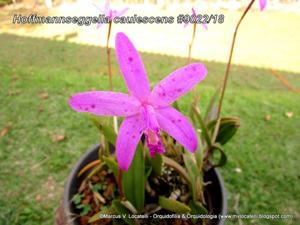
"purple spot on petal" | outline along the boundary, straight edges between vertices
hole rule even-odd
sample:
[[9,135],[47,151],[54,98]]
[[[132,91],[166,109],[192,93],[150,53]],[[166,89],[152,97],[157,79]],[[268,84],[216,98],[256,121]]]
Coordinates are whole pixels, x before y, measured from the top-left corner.
[[183,89],[179,88],[178,87],[177,92],[181,92],[182,90]]
[[136,136],[134,135],[132,135],[133,140]]
[[132,57],[128,57],[128,61],[131,62],[133,61],[133,58]]
[[181,122],[181,119],[176,120],[179,122]]
[[92,103],[91,108],[93,108],[94,110],[95,106],[94,103],[93,105]]
[[171,119],[172,123],[176,123],[175,122],[174,118],[172,121]]

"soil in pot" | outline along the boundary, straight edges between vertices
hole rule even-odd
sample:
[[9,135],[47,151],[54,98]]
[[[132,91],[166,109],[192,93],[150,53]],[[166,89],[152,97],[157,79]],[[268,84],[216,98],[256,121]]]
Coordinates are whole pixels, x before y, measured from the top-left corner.
[[[80,159],[74,167],[66,184],[62,206],[56,212],[56,225],[85,225],[90,217],[100,211],[107,209],[110,205],[113,199],[120,199],[120,193],[118,192],[117,183],[112,172],[106,168],[99,170],[92,174],[92,172],[97,166],[90,170],[79,178],[77,177],[80,170],[92,162],[98,159],[98,153],[99,145],[97,145],[80,158]],[[156,195],[163,195],[167,197],[171,195],[178,195],[177,200],[184,202],[188,202],[189,197],[189,190],[184,180],[174,171],[170,168],[165,168],[162,176],[155,179],[147,180],[151,188],[146,186],[146,204],[150,203],[157,202]],[[213,169],[204,174],[204,181],[209,183],[206,187],[205,193],[205,198],[210,215],[226,214],[227,210],[227,203],[224,185],[222,179],[217,171]],[[176,220],[176,219],[164,221],[157,218],[151,223],[149,219],[143,224],[195,224],[187,220]],[[207,221],[207,225],[223,225],[224,221],[216,219]],[[112,224],[112,220],[108,219],[102,220],[92,224]],[[163,210],[155,212],[160,215],[174,213]],[[181,192],[178,194],[177,189]],[[90,179],[87,181],[88,175]]]
[[[72,199],[76,214],[78,215],[78,223],[81,225],[88,225],[89,218],[101,211],[108,209],[111,204],[113,199],[121,197],[117,187],[117,183],[112,171],[104,167],[102,170],[96,173],[88,179],[84,179],[79,187],[76,195],[74,195]],[[162,175],[149,179],[146,189],[146,196],[145,201],[148,208],[146,211],[160,215],[170,215],[175,213],[160,208],[155,205],[158,201],[158,196],[164,196],[173,198],[188,205],[188,203],[191,197],[188,186],[178,173],[172,169],[174,168],[164,167]],[[141,224],[154,224],[177,225],[185,225],[196,224],[191,220],[175,219],[168,219],[164,220],[158,219],[151,219],[149,218],[144,220],[140,220]],[[105,218],[89,224],[96,225],[100,224],[109,225],[113,225],[113,219],[109,219]],[[202,221],[198,221],[200,225]]]
[[[79,225],[88,225],[89,218],[99,212],[107,209],[111,205],[113,198],[120,196],[115,178],[112,172],[108,170],[102,170],[97,173],[88,179],[84,179],[78,189],[77,194],[73,195],[72,201],[75,210],[75,214],[77,214]],[[112,224],[110,219],[101,219],[102,220],[91,224]]]

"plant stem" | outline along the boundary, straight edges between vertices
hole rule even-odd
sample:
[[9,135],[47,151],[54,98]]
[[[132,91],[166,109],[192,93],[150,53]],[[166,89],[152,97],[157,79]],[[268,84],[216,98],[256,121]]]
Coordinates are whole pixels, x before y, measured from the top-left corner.
[[[106,47],[107,57],[108,70],[109,80],[109,88],[111,92],[113,89],[112,76],[111,59],[111,50],[109,46],[109,42],[111,33],[112,26],[112,22],[110,19],[109,23],[107,39]],[[119,168],[119,170],[117,178],[117,183],[119,190],[121,198],[124,198],[124,196],[122,184],[122,172]],[[113,123],[115,131],[117,134],[118,128],[117,119],[114,115],[113,119]]]
[[113,90],[112,77],[111,60],[111,56],[110,52],[111,53],[109,45],[110,36],[111,32],[112,25],[112,21],[109,21],[108,33],[107,38],[106,48],[107,56],[108,71],[109,79],[109,88],[111,92]]
[[92,168],[100,164],[101,163],[100,160],[96,160],[94,161],[93,161],[85,166],[85,167],[82,168],[77,175],[77,177],[79,177],[86,172]]
[[117,179],[117,183],[120,195],[122,199],[125,197],[124,195],[122,183],[122,175],[123,171],[120,169],[119,168]]
[[[109,78],[109,88],[111,92],[113,89],[112,76],[111,59],[111,50],[109,46],[109,42],[111,33],[112,25],[112,20],[110,20],[109,23],[109,25],[107,39],[106,47],[107,55],[108,72]],[[122,184],[122,170],[119,169],[117,179],[117,183],[119,190],[121,198],[124,198],[124,196]],[[113,118],[113,122],[114,128],[116,133],[118,133],[118,126],[117,117],[114,116]]]
[[286,87],[291,91],[297,94],[300,94],[300,90],[296,88],[289,83],[287,79],[286,79],[278,72],[273,69],[271,69],[271,74],[275,77]]
[[163,163],[167,166],[171,167],[182,176],[189,185],[191,185],[191,181],[186,171],[182,166],[172,159],[168,157],[162,155]]
[[194,39],[195,39],[196,29],[196,25],[198,24],[194,23],[193,26],[193,30],[191,42],[190,41],[188,52],[188,64],[192,63],[191,62],[191,53],[193,45]]
[[224,78],[223,84],[221,92],[221,97],[220,97],[218,109],[217,114],[217,122],[215,126],[213,138],[213,141],[215,141],[219,130],[220,122],[220,117],[223,101],[228,80],[231,64],[233,52],[235,44],[237,33],[238,30],[241,23],[248,12],[252,6],[255,1],[256,0],[251,0],[247,7],[243,13],[236,26],[232,41],[229,57],[225,73]]
[[[109,87],[110,91],[113,91],[112,72],[111,63],[111,50],[109,46],[109,44],[111,33],[112,26],[112,22],[110,19],[109,23],[107,39],[106,47],[107,57],[108,72],[109,78]],[[118,124],[117,117],[114,116],[113,119],[113,126],[116,133],[118,133]]]

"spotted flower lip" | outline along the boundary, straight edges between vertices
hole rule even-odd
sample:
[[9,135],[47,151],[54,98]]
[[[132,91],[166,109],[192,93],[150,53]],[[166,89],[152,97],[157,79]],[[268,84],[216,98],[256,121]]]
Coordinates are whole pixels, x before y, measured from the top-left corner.
[[[108,17],[110,22],[113,21],[114,18],[122,15],[126,13],[126,12],[129,8],[128,7],[120,10],[119,11],[115,10],[113,10],[110,6],[110,1],[108,0],[106,0],[105,4],[103,8],[103,9],[99,7],[95,4],[93,4],[100,13],[103,14]],[[97,28],[99,28],[104,24],[102,23],[98,23],[97,26]]]
[[150,87],[143,63],[139,54],[132,43],[124,33],[118,33],[116,36],[116,54],[119,66],[129,92],[129,94],[115,92],[101,91],[95,91],[78,93],[69,98],[69,104],[75,111],[82,112],[88,112],[96,115],[105,116],[124,116],[125,118],[120,127],[116,143],[116,155],[120,170],[128,170],[133,158],[138,143],[142,135],[145,135],[147,145],[151,156],[166,152],[160,138],[160,132],[164,131],[170,135],[188,150],[194,152],[197,148],[198,143],[196,132],[188,120],[178,111],[170,106],[175,100],[189,91],[198,83],[206,77],[207,71],[206,67],[200,63],[194,63],[178,69],[159,82],[151,92]]

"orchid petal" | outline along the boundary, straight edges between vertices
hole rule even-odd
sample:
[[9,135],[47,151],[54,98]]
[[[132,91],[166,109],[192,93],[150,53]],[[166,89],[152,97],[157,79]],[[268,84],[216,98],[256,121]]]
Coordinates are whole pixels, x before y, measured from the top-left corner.
[[146,127],[151,129],[154,130],[159,130],[159,126],[156,118],[156,114],[154,109],[153,106],[149,105],[146,106],[141,108],[141,114],[142,118],[145,122],[146,123]]
[[171,107],[165,107],[167,108],[158,109],[156,110],[158,123],[159,123],[160,127],[177,141],[187,149],[192,152],[196,151],[198,143],[197,135],[194,129],[188,120],[179,112],[173,108]]
[[156,106],[166,106],[172,103],[178,98],[186,93],[199,82],[205,78],[207,73],[206,67],[202,64],[198,63],[194,63],[181,68],[175,71],[168,76],[157,84],[153,90],[150,97],[150,102]]
[[192,6],[192,16],[197,17],[197,15],[195,10]]
[[202,27],[206,29],[207,31],[208,29],[207,23],[202,23]]
[[98,29],[105,23],[97,23],[96,29],[97,28]]
[[113,20],[113,14],[114,14],[113,10],[110,9],[107,16],[108,16],[110,22],[111,21]]
[[138,113],[140,104],[138,100],[133,97],[123,93],[110,92],[98,91],[93,91],[89,92],[85,92],[76,94],[72,96],[69,100],[69,105],[75,110],[79,112],[88,112],[97,115],[105,116],[107,115],[124,116],[128,116],[133,115]]
[[128,8],[128,7],[121,10],[116,13],[115,17],[117,17],[121,16],[126,13],[126,11],[130,8]]
[[104,12],[106,16],[108,16],[110,11],[110,5],[109,0],[106,0],[104,7]]
[[267,0],[259,0],[260,10],[263,11],[266,6]]
[[185,21],[183,27],[186,28],[189,24],[190,23],[185,23]]
[[96,5],[97,4],[92,3],[93,6],[99,11],[103,14],[104,14],[104,12],[101,8]]
[[146,73],[144,67],[143,63],[139,54],[132,43],[124,33],[118,33],[116,36],[116,53],[121,72],[122,73],[129,91],[133,95],[142,101],[147,99],[150,92],[150,88]]
[[130,117],[125,118],[121,125],[117,139],[116,146],[116,155],[117,161],[121,170],[123,170],[127,171],[133,159],[137,145],[143,133],[144,127],[145,129],[145,125],[139,113],[138,115]]

